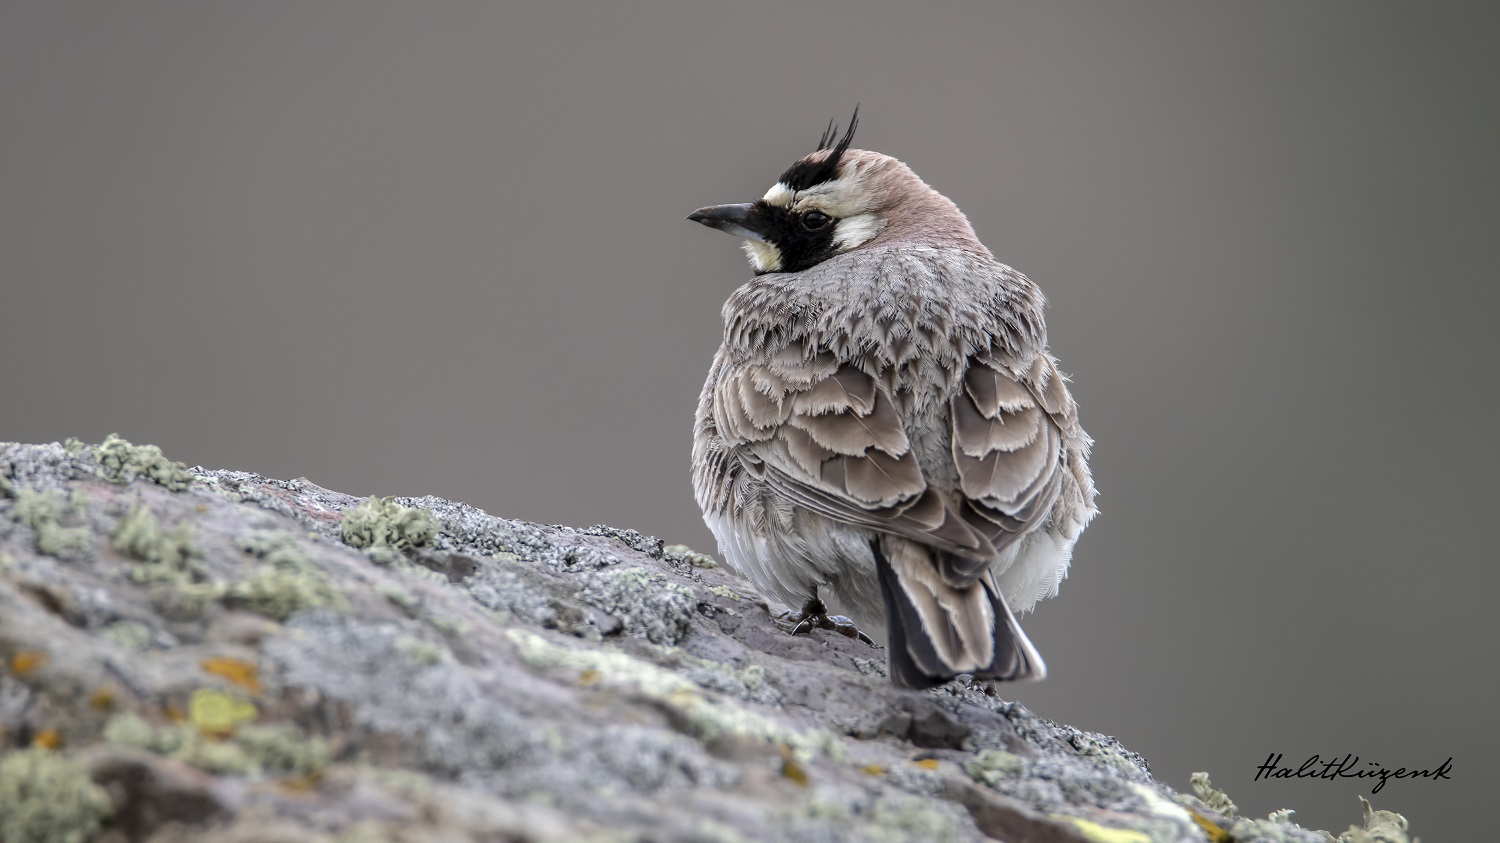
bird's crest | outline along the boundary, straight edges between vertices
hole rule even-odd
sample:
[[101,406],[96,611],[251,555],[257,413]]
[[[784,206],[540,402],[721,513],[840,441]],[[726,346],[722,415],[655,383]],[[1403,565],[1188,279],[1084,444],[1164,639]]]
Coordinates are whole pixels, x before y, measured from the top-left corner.
[[858,124],[858,105],[856,107],[847,128],[840,138],[838,125],[831,120],[819,141],[817,151],[828,150],[828,155],[819,160],[803,159],[794,164],[782,175],[780,182],[795,190],[802,190],[834,179],[837,175],[838,165],[843,154],[849,147]]

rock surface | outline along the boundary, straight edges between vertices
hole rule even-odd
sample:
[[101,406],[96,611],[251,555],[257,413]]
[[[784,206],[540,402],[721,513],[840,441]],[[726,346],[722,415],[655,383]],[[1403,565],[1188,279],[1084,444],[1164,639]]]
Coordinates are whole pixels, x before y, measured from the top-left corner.
[[[0,444],[0,842],[116,841],[724,841],[1324,841],[1332,838],[1285,821],[1245,819],[1203,779],[1194,798],[1155,782],[1144,760],[1108,737],[1048,722],[988,688],[957,681],[928,693],[896,689],[886,680],[884,650],[825,630],[794,638],[776,625],[754,588],[705,556],[629,530],[544,526],[500,518],[439,498],[366,499],[241,472],[190,469],[114,437],[97,446]],[[1406,841],[1404,819],[1374,810],[1343,839]]]

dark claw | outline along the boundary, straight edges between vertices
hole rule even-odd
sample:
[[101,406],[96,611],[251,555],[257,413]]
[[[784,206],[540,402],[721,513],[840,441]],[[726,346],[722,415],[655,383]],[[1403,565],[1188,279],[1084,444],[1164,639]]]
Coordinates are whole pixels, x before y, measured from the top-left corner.
[[783,616],[784,620],[795,623],[791,634],[796,635],[808,634],[814,629],[824,629],[836,632],[850,638],[855,638],[873,646],[875,642],[865,633],[858,629],[852,620],[843,615],[831,616],[827,614],[827,606],[815,595],[805,603],[800,612],[795,614],[789,613]]

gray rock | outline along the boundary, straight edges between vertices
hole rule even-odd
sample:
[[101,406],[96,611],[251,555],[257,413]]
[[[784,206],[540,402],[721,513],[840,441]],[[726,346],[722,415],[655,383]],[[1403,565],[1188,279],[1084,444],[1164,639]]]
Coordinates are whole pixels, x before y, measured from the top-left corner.
[[[705,556],[626,529],[547,526],[507,520],[438,497],[361,500],[296,480],[182,467],[155,450],[111,438],[105,446],[0,444],[0,796],[0,839],[7,841],[319,840],[323,841],[532,840],[668,841],[1203,840],[1206,822],[1231,840],[1331,840],[1285,821],[1239,818],[1203,778],[1193,796],[1155,782],[1145,761],[1109,737],[1051,723],[981,685],[956,681],[927,693],[892,688],[881,649],[824,630],[795,638],[777,626],[754,588]],[[1406,833],[1398,816],[1376,810],[1382,834]]]

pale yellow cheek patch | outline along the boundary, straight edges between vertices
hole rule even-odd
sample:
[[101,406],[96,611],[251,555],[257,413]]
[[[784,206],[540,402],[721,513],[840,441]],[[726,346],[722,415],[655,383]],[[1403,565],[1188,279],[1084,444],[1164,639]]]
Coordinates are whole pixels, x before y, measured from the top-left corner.
[[778,248],[770,244],[749,240],[742,242],[746,253],[754,269],[759,272],[778,272],[782,267],[782,256]]

